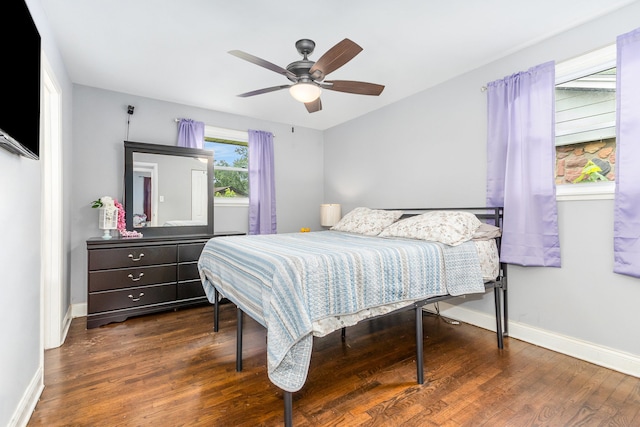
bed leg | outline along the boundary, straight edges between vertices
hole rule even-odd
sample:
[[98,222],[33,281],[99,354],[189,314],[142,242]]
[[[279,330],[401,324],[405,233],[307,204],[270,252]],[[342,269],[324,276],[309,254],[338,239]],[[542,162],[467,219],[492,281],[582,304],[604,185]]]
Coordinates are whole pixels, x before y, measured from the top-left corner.
[[416,307],[416,357],[417,379],[417,384],[423,384],[424,382],[423,352],[423,321],[422,314],[423,312],[422,307]]
[[500,349],[504,348],[503,338],[502,319],[501,306],[500,297],[500,293],[501,289],[498,287],[494,287],[495,310],[496,320],[496,331],[498,347]]
[[241,373],[242,369],[242,340],[243,318],[243,312],[239,307],[237,310],[237,335],[236,358],[236,371]]
[[346,327],[342,327],[341,332],[341,339],[344,341],[346,337]]
[[219,292],[214,287],[214,332],[218,332],[219,328]]
[[508,303],[506,282],[502,289],[503,311],[503,324],[504,336],[508,336],[509,332],[508,331]]
[[284,407],[285,411],[284,416],[284,423],[285,427],[292,427],[293,423],[292,422],[292,392],[286,391],[284,391]]

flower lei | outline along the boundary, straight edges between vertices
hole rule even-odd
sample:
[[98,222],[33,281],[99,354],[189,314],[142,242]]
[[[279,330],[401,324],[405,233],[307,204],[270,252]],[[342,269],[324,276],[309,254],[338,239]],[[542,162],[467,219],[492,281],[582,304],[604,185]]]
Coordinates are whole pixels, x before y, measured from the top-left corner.
[[98,208],[102,207],[106,205],[109,206],[113,205],[118,211],[117,228],[122,238],[134,238],[143,237],[143,234],[134,230],[135,231],[130,231],[126,230],[125,211],[121,203],[118,202],[117,199],[113,199],[108,196],[104,196],[96,200],[91,203],[92,208]]
[[143,237],[142,233],[135,231],[130,231],[126,230],[125,211],[121,203],[118,203],[117,199],[113,201],[115,205],[118,210],[118,216],[117,227],[122,237],[127,238]]

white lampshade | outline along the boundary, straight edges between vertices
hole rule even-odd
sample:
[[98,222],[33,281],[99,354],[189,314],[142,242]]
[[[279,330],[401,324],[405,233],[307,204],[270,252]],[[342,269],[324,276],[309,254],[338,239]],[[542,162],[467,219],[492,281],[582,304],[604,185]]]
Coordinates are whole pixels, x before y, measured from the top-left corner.
[[339,222],[341,218],[341,204],[321,204],[321,211],[320,209],[321,217],[321,225],[324,226],[329,227],[333,226]]
[[310,83],[301,82],[295,84],[290,87],[289,91],[293,98],[301,102],[306,103],[316,100],[320,96],[321,92],[320,87],[314,84]]

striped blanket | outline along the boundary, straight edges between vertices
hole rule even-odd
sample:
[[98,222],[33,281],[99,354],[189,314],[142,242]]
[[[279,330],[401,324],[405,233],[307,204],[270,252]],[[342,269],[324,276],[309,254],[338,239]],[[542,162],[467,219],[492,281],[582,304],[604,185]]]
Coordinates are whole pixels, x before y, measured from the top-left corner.
[[322,232],[220,237],[211,239],[205,246],[198,263],[199,272],[209,301],[214,302],[214,288],[254,319],[267,328],[267,359],[269,379],[283,390],[294,392],[300,389],[306,380],[311,355],[314,325],[329,318],[365,313],[377,308],[406,306],[429,297],[449,294],[456,295],[485,291],[476,250],[472,242],[453,247],[437,243],[416,240],[370,237],[333,231]]

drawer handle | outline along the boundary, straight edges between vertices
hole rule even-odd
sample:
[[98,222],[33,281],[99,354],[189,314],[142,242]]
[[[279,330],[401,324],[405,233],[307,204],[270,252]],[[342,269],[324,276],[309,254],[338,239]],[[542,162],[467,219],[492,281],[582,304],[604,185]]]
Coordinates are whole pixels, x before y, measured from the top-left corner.
[[137,257],[139,258],[134,258],[134,256],[133,254],[129,254],[128,257],[133,261],[140,261],[144,255],[144,253],[139,253],[141,254]]
[[128,297],[134,302],[140,301],[142,296],[144,296],[144,293],[142,292],[141,291],[139,295],[136,299],[133,295],[129,294]]
[[127,276],[134,282],[141,280],[141,279],[144,275],[144,273],[142,271],[137,278],[134,278],[132,273]]

